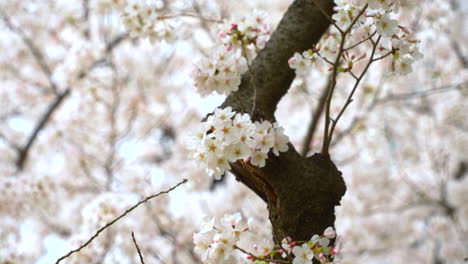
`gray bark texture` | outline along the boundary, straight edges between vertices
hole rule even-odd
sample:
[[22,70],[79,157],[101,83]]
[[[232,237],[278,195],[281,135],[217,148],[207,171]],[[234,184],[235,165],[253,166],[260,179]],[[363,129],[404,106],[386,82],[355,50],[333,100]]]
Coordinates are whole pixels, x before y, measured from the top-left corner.
[[[259,168],[238,163],[232,164],[232,171],[238,180],[245,184],[267,203],[273,228],[273,235],[276,242],[280,242],[282,238],[289,236],[295,240],[309,240],[313,234],[322,234],[327,227],[334,226],[335,216],[334,206],[338,205],[346,190],[346,187],[340,172],[328,156],[316,154],[308,158],[302,156],[290,145],[289,151],[281,153],[279,157],[270,154],[265,168]],[[252,107],[255,92],[255,110],[252,114],[253,120],[275,120],[274,114],[279,101],[287,92],[295,76],[294,71],[289,68],[288,59],[292,57],[295,52],[301,52],[310,48],[317,42],[329,27],[330,23],[311,0],[296,0],[290,6],[265,48],[261,51],[251,64],[251,71],[243,75],[239,91],[229,96],[221,107],[231,106],[235,111],[242,112],[243,108],[247,113]],[[318,0],[319,5],[331,16],[333,12],[333,0]]]

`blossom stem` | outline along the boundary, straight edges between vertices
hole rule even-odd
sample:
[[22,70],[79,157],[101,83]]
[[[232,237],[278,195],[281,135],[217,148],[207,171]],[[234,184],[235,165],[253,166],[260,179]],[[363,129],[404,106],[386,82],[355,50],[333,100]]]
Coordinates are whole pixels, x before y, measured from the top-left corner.
[[255,255],[241,248],[236,245],[234,245],[233,248],[238,250],[258,260],[269,262],[278,263],[291,263],[288,261],[282,260],[268,259],[262,258]]

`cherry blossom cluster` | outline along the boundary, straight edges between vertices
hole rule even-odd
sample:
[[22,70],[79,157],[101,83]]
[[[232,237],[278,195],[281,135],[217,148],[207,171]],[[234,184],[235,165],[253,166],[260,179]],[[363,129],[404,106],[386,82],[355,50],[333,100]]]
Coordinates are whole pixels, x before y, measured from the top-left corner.
[[192,152],[193,158],[205,168],[208,174],[213,175],[217,178],[221,176],[226,170],[230,170],[231,168],[229,163],[239,161],[248,162],[255,166],[264,167],[270,150],[278,157],[280,152],[284,152],[288,150],[288,145],[289,139],[284,133],[284,129],[276,123],[273,124],[268,121],[258,122],[253,122],[248,114],[235,113],[230,106],[223,109],[217,108],[213,115],[209,116],[205,122],[203,122],[195,132],[189,143],[189,148]]
[[[50,194],[56,187],[55,181],[48,177],[31,177],[26,175],[22,175],[17,177],[4,177],[0,178],[0,187],[3,191],[0,195],[0,214],[11,213],[19,215],[32,209],[36,209],[43,204],[48,202],[51,195]],[[27,201],[35,201],[35,206],[32,207],[28,205]]]
[[226,23],[221,30],[218,35],[229,50],[233,48],[242,48],[242,46],[253,49],[256,52],[263,48],[270,37],[271,32],[270,29],[270,25],[266,22],[268,21],[266,13],[261,11],[255,10],[252,15],[247,17],[243,17],[237,22]]
[[239,18],[238,22],[224,23],[218,35],[223,44],[210,58],[203,58],[196,64],[191,76],[194,81],[194,84],[200,94],[204,96],[215,92],[221,95],[228,95],[232,92],[237,91],[241,81],[241,75],[247,71],[248,67],[248,61],[256,56],[257,52],[264,47],[270,36],[270,26],[266,22],[266,14],[263,12],[255,11],[252,16]]
[[283,240],[283,243],[286,248],[288,244],[290,248],[293,244],[292,252],[294,256],[293,264],[312,264],[312,261],[314,258],[320,261],[320,263],[331,263],[333,258],[338,252],[336,247],[330,243],[330,239],[334,239],[336,236],[336,232],[332,227],[328,227],[321,236],[316,234],[308,241],[299,245],[293,242],[286,244],[288,241],[288,239]]
[[125,26],[132,37],[148,37],[152,41],[162,40],[163,39],[168,42],[172,42],[175,38],[174,31],[175,33],[174,25],[174,21],[162,19],[157,12],[159,7],[157,2],[151,1],[132,0],[127,2],[127,4],[123,11],[122,18]]
[[241,234],[251,230],[250,225],[242,221],[242,217],[240,213],[231,214],[226,214],[222,219],[210,218],[206,218],[202,224],[199,232],[193,234],[193,240],[195,245],[194,252],[200,256],[203,263],[235,263],[235,258],[233,252],[237,249],[247,255],[247,259],[254,263],[267,263],[274,260],[282,259],[285,261],[292,260],[291,264],[311,264],[314,258],[322,263],[331,263],[335,255],[338,255],[338,249],[332,244],[330,240],[336,238],[336,232],[332,227],[328,227],[322,235],[313,235],[309,241],[294,241],[289,237],[282,240],[281,245],[275,245],[270,241],[264,241],[260,244],[255,244],[251,247],[254,249],[253,253],[247,251],[237,245],[241,240]]
[[224,46],[208,58],[203,58],[196,64],[191,76],[194,81],[194,84],[200,94],[204,96],[211,94],[213,91],[221,95],[228,95],[232,92],[237,91],[241,81],[241,74],[247,71],[247,63],[244,57],[242,56],[240,51],[227,50]]
[[[314,259],[318,260],[321,263],[331,263],[333,259],[338,253],[338,249],[332,244],[330,240],[336,238],[336,232],[332,227],[328,227],[324,232],[323,235],[313,235],[309,241],[294,241],[290,238],[284,238],[281,243],[281,246],[277,246],[261,255],[250,255],[246,257],[254,263],[267,263],[264,261],[282,258],[285,260],[292,259],[292,262],[287,262],[294,264],[312,264]],[[253,248],[258,248],[255,244]]]
[[97,0],[99,1],[94,1],[92,2],[94,10],[98,11],[99,12],[107,12],[113,8],[117,8],[120,9],[125,7],[127,1],[125,0]]
[[242,222],[242,217],[240,213],[236,213],[231,215],[227,214],[220,220],[214,218],[208,219],[202,224],[201,229],[198,233],[194,233],[193,238],[195,246],[194,250],[200,257],[203,263],[214,264],[232,262],[234,258],[232,253],[236,246],[236,244],[240,239],[240,234],[249,230],[249,225]]
[[[295,69],[297,74],[300,75],[307,71],[310,66],[319,60],[331,65],[335,64],[337,56],[343,56],[347,64],[339,68],[341,72],[347,72],[351,70],[353,65],[367,56],[366,52],[361,52],[358,54],[350,54],[353,49],[355,50],[364,44],[370,42],[377,45],[377,53],[380,59],[390,56],[392,58],[389,69],[390,73],[406,75],[412,71],[412,64],[422,57],[418,46],[419,42],[409,30],[403,26],[399,25],[395,18],[400,6],[404,6],[407,1],[379,0],[335,0],[336,5],[335,9],[335,13],[332,17],[334,24],[334,31],[330,36],[323,38],[319,44],[315,47],[302,53],[295,53],[293,57],[289,60],[289,64],[292,69]],[[346,40],[342,43],[343,36]]]

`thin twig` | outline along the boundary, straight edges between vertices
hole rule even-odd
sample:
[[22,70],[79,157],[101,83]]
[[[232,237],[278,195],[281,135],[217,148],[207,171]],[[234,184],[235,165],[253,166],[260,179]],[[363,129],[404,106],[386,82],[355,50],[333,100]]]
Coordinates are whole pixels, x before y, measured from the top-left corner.
[[14,26],[10,19],[4,12],[0,10],[0,14],[7,27],[18,35],[26,45],[28,47],[37,63],[49,82],[50,89],[56,94],[58,93],[57,85],[55,83],[52,78],[52,72],[50,68],[46,62],[44,56],[40,50],[31,38],[27,36],[21,28]]
[[[331,103],[334,91],[336,86],[339,64],[341,57],[344,52],[344,46],[347,34],[351,32],[351,30],[365,11],[368,5],[366,4],[361,10],[345,31],[341,31],[341,41],[339,46],[339,50],[336,57],[335,61],[333,65],[333,71],[330,88],[327,96],[326,103],[326,107],[325,122],[323,136],[323,143],[321,153],[324,155],[329,155],[329,146],[331,141],[329,137],[330,119],[331,121],[330,115]],[[370,41],[373,42],[371,37]],[[336,124],[336,122],[333,123]]]
[[446,86],[437,87],[423,90],[405,93],[391,94],[387,96],[377,100],[377,103],[380,104],[385,103],[390,101],[407,100],[417,98],[425,97],[429,96],[433,94],[444,92],[450,90],[459,90],[468,89],[468,82],[462,82],[462,83],[446,85]]
[[372,38],[376,33],[376,31],[375,31],[367,37],[360,41],[354,44],[349,47],[345,48],[344,51],[348,51],[365,42],[372,39]]
[[82,4],[83,10],[82,20],[85,25],[83,28],[83,33],[85,38],[88,39],[89,39],[90,35],[89,28],[90,7],[90,0],[83,0]]
[[[24,170],[23,169],[26,161],[30,150],[36,139],[39,134],[44,128],[51,119],[52,116],[62,103],[71,93],[71,88],[69,87],[60,93],[57,93],[55,99],[49,106],[35,127],[33,131],[28,138],[26,144],[22,147],[18,149],[18,156],[16,162],[16,167],[18,171]],[[86,77],[90,71],[106,60],[105,57],[120,43],[127,38],[128,34],[124,33],[117,36],[107,45],[106,50],[106,55],[102,58],[97,60],[85,71],[81,73],[78,77],[78,79],[82,79]]]
[[181,185],[186,183],[188,179],[185,179],[180,182],[167,190],[154,195],[149,196],[144,199],[140,201],[136,204],[128,209],[122,214],[105,225],[96,231],[96,233],[83,244],[79,247],[76,249],[70,251],[70,252],[63,256],[58,259],[55,263],[56,264],[60,263],[63,260],[73,254],[79,251],[87,246],[104,231],[132,211],[142,204],[146,202],[163,194],[167,194]]
[[158,15],[157,19],[162,20],[171,19],[180,17],[184,17],[195,18],[205,21],[207,21],[215,23],[223,23],[223,21],[219,19],[208,18],[202,17],[198,14],[185,13],[181,13],[179,14],[159,16]]
[[336,23],[328,14],[316,0],[312,0],[312,1],[314,4],[326,18],[333,26],[335,26],[338,31],[343,34],[344,33],[343,31]]
[[389,52],[379,57],[373,59],[373,61],[377,61],[382,59],[388,56],[393,53],[393,51],[389,51]]
[[141,251],[138,245],[134,235],[134,234],[133,230],[131,234],[132,238],[132,239],[137,250],[140,260],[140,262],[141,264],[145,264]]
[[18,150],[18,156],[16,162],[17,171],[21,171],[24,167],[25,162],[29,153],[29,151],[36,139],[39,134],[46,125],[50,120],[53,114],[56,110],[61,104],[65,98],[69,96],[71,89],[66,89],[65,91],[59,94],[48,108],[40,120],[37,124],[32,133],[29,137],[26,144]]
[[459,90],[468,89],[468,82],[462,82],[464,83],[454,84],[438,87],[407,93],[402,93],[391,95],[386,96],[382,98],[378,99],[379,96],[377,92],[372,101],[366,110],[364,114],[359,117],[355,117],[347,128],[343,130],[336,136],[331,144],[332,147],[335,146],[347,135],[353,131],[358,124],[365,119],[368,114],[378,105],[387,103],[393,101],[397,101],[410,100],[418,98],[426,97],[430,96],[434,94],[446,92],[455,90]]
[[325,108],[326,99],[328,94],[328,92],[330,85],[331,76],[327,78],[328,80],[325,86],[322,91],[322,93],[320,96],[319,101],[311,116],[311,121],[310,123],[302,146],[301,155],[306,156],[308,153],[310,149],[310,145],[313,139],[313,137],[317,129],[319,122],[320,119]]
[[206,22],[210,22],[206,20],[205,19],[202,15],[202,11],[200,5],[195,0],[192,2],[192,6],[199,18],[201,26],[205,31],[209,37],[212,42],[214,43],[216,42],[216,38],[213,35],[211,30],[210,29],[210,25]]
[[257,260],[266,261],[268,263],[272,262],[275,263],[289,263],[289,261],[281,260],[270,259],[266,259],[256,256],[253,254],[241,248],[236,245],[234,245],[233,248],[238,250],[248,255]]
[[332,139],[334,130],[339,120],[345,111],[346,109],[353,100],[353,96],[362,79],[372,63],[374,62],[373,58],[375,54],[376,49],[381,38],[381,36],[379,36],[376,41],[373,47],[370,58],[367,64],[363,70],[358,78],[357,78],[353,88],[352,89],[347,99],[347,100],[343,106],[335,120],[331,126],[329,134],[327,138],[328,138],[328,143],[330,143]]

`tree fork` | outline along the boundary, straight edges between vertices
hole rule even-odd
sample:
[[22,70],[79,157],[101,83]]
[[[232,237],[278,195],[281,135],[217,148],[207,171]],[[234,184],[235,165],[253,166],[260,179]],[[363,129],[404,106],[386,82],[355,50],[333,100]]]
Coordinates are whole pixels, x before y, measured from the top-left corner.
[[[346,191],[346,187],[340,172],[328,156],[316,154],[308,158],[303,157],[289,144],[289,150],[278,157],[270,154],[265,168],[256,168],[244,163],[236,162],[232,167],[232,171],[238,180],[242,182],[267,202],[274,235],[275,242],[279,243],[282,238],[289,236],[295,240],[309,240],[313,234],[321,234],[328,226],[334,226],[335,216],[334,208],[339,202]],[[310,48],[318,42],[331,23],[310,0],[296,0],[291,4],[271,38],[252,63],[249,71],[242,76],[242,81],[238,91],[228,97],[221,107],[231,106],[235,111],[242,112],[241,104],[246,109],[251,109],[255,101],[255,111],[252,118],[256,120],[264,120],[275,121],[274,115],[278,102],[287,92],[295,76],[294,71],[288,67],[288,59],[292,57],[295,52],[302,52]],[[321,0],[316,3],[331,16],[333,12],[333,0]]]

